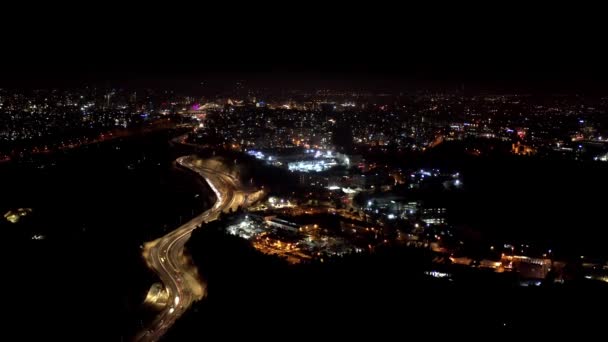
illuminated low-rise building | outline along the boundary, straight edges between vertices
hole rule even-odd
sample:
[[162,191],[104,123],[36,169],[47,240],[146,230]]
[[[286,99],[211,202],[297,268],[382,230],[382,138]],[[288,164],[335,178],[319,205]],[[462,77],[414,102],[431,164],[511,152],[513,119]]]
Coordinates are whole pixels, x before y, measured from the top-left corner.
[[421,212],[421,220],[427,224],[432,225],[439,225],[447,223],[447,208],[423,208]]
[[15,210],[10,210],[4,214],[4,218],[8,221],[12,223],[16,223],[20,221],[21,218],[31,213],[33,209],[29,208],[19,208]]
[[549,271],[551,270],[552,264],[551,260],[546,258],[536,258],[518,255],[503,255],[501,260],[506,269],[519,272],[520,277],[527,279],[544,279]]
[[513,154],[522,155],[532,155],[536,153],[536,149],[528,145],[522,144],[521,142],[517,142],[512,144],[512,148],[511,150]]

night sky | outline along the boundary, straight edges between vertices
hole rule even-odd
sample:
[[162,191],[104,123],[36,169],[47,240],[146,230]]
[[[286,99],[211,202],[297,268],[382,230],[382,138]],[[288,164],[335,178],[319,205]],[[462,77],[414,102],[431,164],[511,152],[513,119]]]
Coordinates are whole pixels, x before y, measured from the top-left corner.
[[193,86],[207,79],[253,79],[260,83],[294,86],[336,80],[354,84],[378,86],[379,79],[390,87],[406,82],[468,83],[477,85],[575,89],[604,89],[608,79],[607,55],[603,46],[604,31],[598,18],[568,9],[559,14],[514,7],[494,9],[467,8],[447,9],[439,13],[437,9],[379,8],[351,9],[320,7],[294,8],[278,13],[265,9],[242,10],[211,8],[154,9],[154,14],[140,8],[119,8],[108,6],[89,11],[84,15],[66,14],[55,16],[41,12],[8,19],[0,64],[3,70],[0,86],[77,86],[83,83],[102,83],[158,86],[179,84]]

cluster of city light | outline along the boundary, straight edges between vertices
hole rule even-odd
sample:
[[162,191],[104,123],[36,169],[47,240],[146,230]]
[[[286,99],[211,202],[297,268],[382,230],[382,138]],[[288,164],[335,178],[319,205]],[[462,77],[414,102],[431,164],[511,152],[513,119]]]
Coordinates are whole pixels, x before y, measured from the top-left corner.
[[288,200],[278,198],[274,197],[269,197],[268,200],[270,207],[279,209],[280,208],[291,208],[295,206],[294,204],[293,204]]
[[244,220],[237,224],[226,227],[229,234],[243,238],[249,240],[260,234],[264,231],[260,226],[251,220],[247,216]]
[[330,186],[328,186],[327,189],[330,190],[334,191],[337,190],[341,190],[343,193],[348,194],[355,194],[361,191],[359,190],[361,189],[354,189],[347,187],[342,187],[334,185]]
[[329,169],[339,164],[334,160],[310,160],[306,161],[300,161],[296,162],[288,163],[288,168],[290,171],[303,172],[310,172],[312,171],[317,172],[321,172]]
[[314,158],[333,158],[332,151],[328,150],[325,151],[325,152],[322,150],[308,149],[304,151],[306,152],[305,153],[314,155]]
[[261,218],[257,219],[253,219],[248,215],[241,221],[226,228],[229,234],[243,238],[252,242],[254,247],[264,253],[269,254],[276,254],[285,256],[290,263],[297,263],[303,259],[308,259],[322,255],[342,255],[352,252],[361,252],[361,249],[352,245],[342,238],[326,234],[317,224],[301,226],[295,223],[276,218],[261,220]]
[[599,161],[605,162],[608,161],[608,153],[598,156],[594,157],[594,160]]
[[452,276],[448,273],[436,271],[426,271],[425,274],[436,278],[448,278]]
[[254,150],[250,150],[246,152],[248,153],[246,154],[253,156],[257,159],[264,160],[266,158],[263,152]]

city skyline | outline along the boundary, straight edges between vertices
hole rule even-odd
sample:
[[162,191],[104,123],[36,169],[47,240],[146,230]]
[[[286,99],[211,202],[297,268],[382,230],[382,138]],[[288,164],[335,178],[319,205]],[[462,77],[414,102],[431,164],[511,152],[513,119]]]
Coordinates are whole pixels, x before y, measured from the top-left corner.
[[259,11],[218,10],[206,4],[182,7],[175,12],[163,5],[160,17],[148,13],[154,7],[103,6],[81,15],[31,14],[25,21],[10,13],[0,61],[0,228],[3,234],[9,293],[9,335],[23,340],[108,341],[279,340],[305,338],[393,340],[413,336],[507,336],[520,339],[531,332],[604,335],[605,318],[601,311],[608,303],[608,256],[605,206],[608,189],[608,68],[601,21],[571,10],[560,16],[512,5],[482,14],[460,6],[463,12],[365,6],[359,14],[306,4],[301,10],[275,12],[253,3]]

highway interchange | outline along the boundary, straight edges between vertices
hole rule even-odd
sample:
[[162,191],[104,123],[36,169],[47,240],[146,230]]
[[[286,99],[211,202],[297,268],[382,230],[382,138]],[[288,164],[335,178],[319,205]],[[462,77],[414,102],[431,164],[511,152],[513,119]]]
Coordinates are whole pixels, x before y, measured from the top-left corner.
[[211,208],[174,230],[159,239],[146,243],[144,247],[143,255],[149,267],[156,272],[168,293],[169,300],[161,311],[150,325],[136,336],[135,341],[157,341],[190,306],[193,302],[202,299],[205,293],[205,285],[196,272],[196,268],[189,264],[183,253],[185,244],[191,236],[191,232],[202,224],[217,219],[220,213],[246,205],[248,196],[241,188],[240,182],[233,176],[213,165],[208,165],[202,161],[191,156],[177,158],[176,163],[196,173],[204,178],[216,196],[216,202]]

